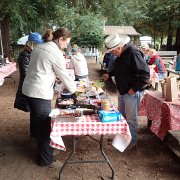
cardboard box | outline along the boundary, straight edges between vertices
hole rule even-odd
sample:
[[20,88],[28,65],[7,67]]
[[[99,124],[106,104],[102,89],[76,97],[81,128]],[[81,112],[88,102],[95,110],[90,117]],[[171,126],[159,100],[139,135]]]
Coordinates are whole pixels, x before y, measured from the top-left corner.
[[122,115],[119,111],[112,110],[108,111],[107,111],[102,110],[98,111],[98,116],[101,122],[114,122],[124,119]]

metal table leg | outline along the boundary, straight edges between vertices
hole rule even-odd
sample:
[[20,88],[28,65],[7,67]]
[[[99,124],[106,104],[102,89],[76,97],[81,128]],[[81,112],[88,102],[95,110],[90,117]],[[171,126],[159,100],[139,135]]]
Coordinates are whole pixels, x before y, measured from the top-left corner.
[[104,147],[103,144],[104,146],[103,140],[104,142],[103,135],[101,135],[100,144],[100,150],[102,154],[106,161],[106,162],[109,166],[112,172],[112,176],[111,179],[114,179],[114,169],[110,161],[104,151]]
[[107,163],[109,166],[112,172],[111,180],[112,179],[114,179],[114,173],[115,175],[113,167],[110,161],[104,151],[104,146],[103,148],[104,142],[103,137],[105,136],[101,135],[100,142],[93,138],[94,137],[88,136],[90,137],[94,140],[100,144],[100,149],[101,153],[104,158],[104,160],[71,160],[73,156],[76,151],[76,145],[78,140],[76,136],[73,136],[72,145],[72,152],[71,152],[61,168],[59,172],[59,180],[61,180],[61,176],[64,169],[67,164],[85,163]]
[[72,145],[72,151],[64,163],[59,172],[59,180],[61,180],[61,173],[62,175],[63,170],[68,163],[70,162],[72,157],[76,151],[76,149],[77,137],[75,136],[73,136]]

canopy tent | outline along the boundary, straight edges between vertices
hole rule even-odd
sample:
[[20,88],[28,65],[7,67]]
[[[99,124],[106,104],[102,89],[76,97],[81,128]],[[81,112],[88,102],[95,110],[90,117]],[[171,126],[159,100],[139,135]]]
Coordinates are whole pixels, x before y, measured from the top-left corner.
[[18,38],[17,44],[20,45],[25,45],[28,40],[28,36],[30,35],[25,35],[27,36],[24,36],[19,39]]
[[140,37],[140,39],[141,45],[150,44],[151,46],[152,42],[152,37],[148,36],[144,36]]

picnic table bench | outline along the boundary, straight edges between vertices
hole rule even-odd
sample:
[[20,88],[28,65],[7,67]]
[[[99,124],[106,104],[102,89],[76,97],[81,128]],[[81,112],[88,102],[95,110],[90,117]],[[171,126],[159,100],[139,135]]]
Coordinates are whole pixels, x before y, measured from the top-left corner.
[[157,51],[157,53],[163,60],[168,62],[174,60],[174,59],[177,55],[177,51]]
[[157,53],[162,59],[164,63],[166,68],[170,68],[172,65],[171,66],[172,63],[170,62],[174,62],[174,61],[177,56],[177,51],[157,51]]
[[177,51],[157,51],[157,54],[161,57],[166,59],[167,58],[174,58],[172,57],[177,56]]
[[98,49],[94,48],[90,48],[90,51],[89,48],[88,48],[84,50],[82,50],[82,54],[86,57],[95,57],[96,62],[97,64],[97,61],[100,55]]
[[165,143],[173,152],[180,160],[180,130],[169,130],[165,139]]

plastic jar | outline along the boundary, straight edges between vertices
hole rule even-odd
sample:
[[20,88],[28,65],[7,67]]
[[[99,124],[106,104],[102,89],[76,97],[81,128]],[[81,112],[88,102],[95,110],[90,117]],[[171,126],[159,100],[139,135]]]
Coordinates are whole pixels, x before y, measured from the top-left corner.
[[101,109],[105,111],[109,111],[110,109],[110,104],[109,100],[105,99],[104,98],[101,102]]

